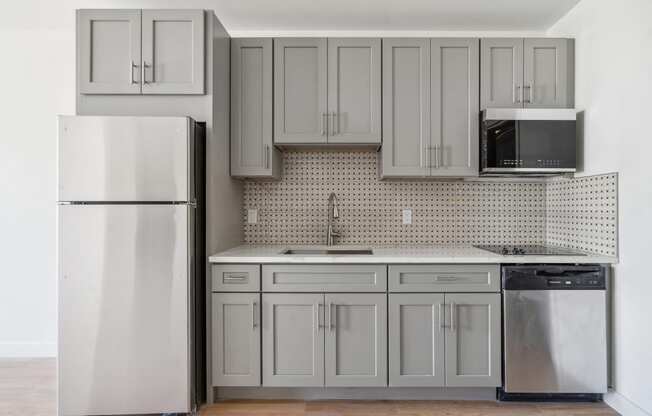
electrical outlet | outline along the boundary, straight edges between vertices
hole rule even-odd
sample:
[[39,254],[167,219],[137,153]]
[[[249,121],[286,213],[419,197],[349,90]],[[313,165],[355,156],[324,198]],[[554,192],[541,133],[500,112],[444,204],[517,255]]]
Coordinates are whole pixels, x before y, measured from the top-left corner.
[[412,224],[412,210],[410,209],[403,209],[402,212],[402,222],[404,225],[408,224]]
[[258,213],[257,209],[248,209],[247,212],[247,223],[250,224],[256,224],[258,221]]

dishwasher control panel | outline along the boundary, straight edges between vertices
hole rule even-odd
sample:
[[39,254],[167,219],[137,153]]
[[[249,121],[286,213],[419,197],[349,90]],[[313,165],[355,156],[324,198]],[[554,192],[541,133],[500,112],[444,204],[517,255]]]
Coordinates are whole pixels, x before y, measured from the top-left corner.
[[506,290],[604,290],[606,287],[605,271],[603,266],[599,265],[547,265],[545,266],[537,265],[531,266],[516,266],[512,267],[508,266],[503,267],[503,288]]

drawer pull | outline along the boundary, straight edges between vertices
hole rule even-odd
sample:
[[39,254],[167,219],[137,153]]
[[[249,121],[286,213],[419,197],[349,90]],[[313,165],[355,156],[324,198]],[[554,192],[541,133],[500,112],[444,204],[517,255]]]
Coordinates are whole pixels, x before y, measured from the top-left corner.
[[449,282],[458,280],[458,277],[456,276],[437,276],[436,279],[438,281]]
[[235,284],[247,283],[248,279],[248,274],[236,273],[225,273],[223,276],[223,282],[226,283],[237,283]]

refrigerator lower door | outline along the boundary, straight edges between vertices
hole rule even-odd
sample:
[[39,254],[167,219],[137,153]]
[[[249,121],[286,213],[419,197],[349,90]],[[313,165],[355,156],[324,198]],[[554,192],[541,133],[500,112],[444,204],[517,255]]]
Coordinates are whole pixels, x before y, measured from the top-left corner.
[[194,121],[187,117],[127,117],[95,116],[59,116],[58,166],[59,172],[59,201],[158,201],[190,201],[194,199]]
[[189,412],[191,404],[191,349],[189,345],[189,271],[192,261],[189,248],[192,207],[186,205],[60,205],[59,213],[59,414],[63,416],[74,415],[103,415]]

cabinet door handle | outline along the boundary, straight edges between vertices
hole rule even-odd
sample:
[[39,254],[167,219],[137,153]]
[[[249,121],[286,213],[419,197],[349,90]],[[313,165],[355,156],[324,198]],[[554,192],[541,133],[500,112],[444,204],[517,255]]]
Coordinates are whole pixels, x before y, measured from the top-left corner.
[[513,101],[515,103],[521,103],[520,93],[521,91],[521,87],[520,85],[516,85],[515,88],[515,95]]
[[451,302],[450,307],[451,317],[450,326],[451,330],[455,331],[455,310],[456,306],[454,302]]
[[269,168],[269,161],[270,155],[269,151],[270,149],[269,145],[264,145],[264,168],[267,169]]
[[445,326],[442,322],[442,308],[443,304],[439,302],[438,307],[438,316],[439,332],[441,332],[442,328],[446,327]]
[[[142,74],[141,76],[143,85],[144,84],[149,84],[150,82],[151,81],[147,81],[146,72],[147,68],[148,68],[152,67],[144,61],[142,63]],[[153,82],[153,75],[152,73],[152,78],[151,82]]]
[[330,125],[331,123],[330,135],[334,135],[333,136],[337,134],[336,129],[336,122],[335,117],[336,119],[336,114],[333,110],[333,112],[331,112]]
[[325,306],[320,303],[318,303],[318,324],[318,328],[322,328],[325,327],[322,320],[322,308]]
[[441,162],[441,156],[440,147],[441,146],[437,145],[435,147],[435,160],[436,168],[440,168],[442,163]]
[[321,122],[321,134],[322,136],[326,134],[326,127],[328,123],[327,117],[328,119],[327,113],[322,113]]
[[525,96],[525,92],[526,88],[528,92],[528,97],[526,101],[525,97],[523,101],[525,103],[532,103],[532,89],[531,85],[528,85],[523,87],[523,93]]
[[251,305],[252,315],[252,329],[254,329],[257,327],[256,318],[256,310],[257,302],[253,301]]
[[132,60],[130,63],[130,82],[131,84],[135,84],[139,83],[135,80],[134,73],[134,69],[137,69],[139,66]]

